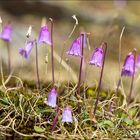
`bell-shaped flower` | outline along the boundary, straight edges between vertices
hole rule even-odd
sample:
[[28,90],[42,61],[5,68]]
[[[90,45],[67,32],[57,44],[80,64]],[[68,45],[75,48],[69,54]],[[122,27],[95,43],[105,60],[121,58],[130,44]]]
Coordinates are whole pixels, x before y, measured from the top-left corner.
[[51,40],[50,33],[47,25],[46,25],[42,27],[41,27],[39,36],[38,43],[45,43],[49,45],[53,44],[51,42]]
[[34,47],[34,41],[28,41],[25,46],[25,48],[21,48],[19,49],[19,53],[26,59],[28,59],[29,56],[33,47]]
[[57,103],[56,105],[57,100],[57,96],[58,94],[55,89],[54,87],[50,92],[49,91],[47,102],[46,100],[43,102],[49,106],[54,107],[56,107]]
[[4,26],[4,28],[3,28],[1,33],[0,36],[1,39],[7,42],[11,42],[12,26],[10,24],[6,24],[8,25]]
[[98,67],[102,67],[103,59],[104,53],[103,48],[99,47],[100,48],[96,48],[91,57],[89,63],[90,65],[94,65]]
[[69,50],[66,52],[68,55],[72,55],[80,57],[82,57],[81,50],[81,35],[75,40],[74,41],[71,46]]
[[134,55],[131,53],[130,53],[126,56],[125,60],[122,70],[121,75],[124,76],[131,76],[135,73],[134,62],[135,64],[134,60],[135,61],[134,59]]
[[62,122],[72,123],[73,122],[72,111],[69,107],[65,107],[67,108],[64,108],[62,116]]

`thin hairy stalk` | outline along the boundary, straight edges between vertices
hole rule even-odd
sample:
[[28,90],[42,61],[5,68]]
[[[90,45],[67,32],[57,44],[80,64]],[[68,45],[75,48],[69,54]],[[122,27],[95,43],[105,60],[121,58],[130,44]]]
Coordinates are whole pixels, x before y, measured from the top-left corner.
[[[71,61],[67,60],[67,65],[68,63],[69,69],[67,71],[67,75],[69,75],[70,71],[70,62]],[[69,86],[70,88],[70,78],[72,77],[69,77],[68,80],[67,84],[68,82],[67,86],[68,92],[69,94],[69,88],[70,90]]]
[[128,97],[128,104],[130,104],[132,94],[134,81],[135,72],[136,60],[136,50],[135,48],[133,52],[134,56],[134,62],[133,69],[134,73],[133,73],[131,82],[130,91]]
[[[84,57],[84,34],[81,34],[81,38],[82,38],[82,44],[81,44],[81,55],[82,55],[81,60],[80,60],[79,79],[78,79],[78,85],[77,85],[77,95],[78,95],[78,98],[80,98],[81,75],[82,75],[83,57]],[[80,113],[81,112],[80,102],[78,101],[78,113]],[[78,99],[79,100],[79,99]]]
[[36,69],[37,83],[37,89],[40,89],[40,78],[39,74],[38,61],[38,54],[37,41],[35,39],[35,47],[36,51],[35,49],[36,55],[35,54],[36,60]]
[[49,19],[51,23],[51,28],[50,32],[51,36],[51,59],[52,73],[52,82],[53,88],[55,83],[54,74],[54,52],[53,54],[54,50],[53,39],[53,19],[51,18]]
[[1,60],[1,64],[0,71],[1,69],[0,73],[1,71],[1,76],[2,88],[3,86],[5,90],[6,89],[5,82],[4,84],[4,80],[3,67],[2,62]]
[[95,116],[96,112],[98,104],[100,94],[100,90],[101,86],[103,73],[104,69],[105,60],[107,48],[107,43],[103,43],[104,51],[103,62],[101,70],[100,78],[97,90],[97,94],[96,99],[94,110],[94,114]]
[[59,116],[61,111],[59,107],[58,107],[56,116],[55,117],[53,121],[52,127],[51,128],[52,133],[53,132],[56,126],[58,119]]
[[8,55],[8,74],[12,73],[11,72],[11,50],[10,43],[7,43],[7,47]]

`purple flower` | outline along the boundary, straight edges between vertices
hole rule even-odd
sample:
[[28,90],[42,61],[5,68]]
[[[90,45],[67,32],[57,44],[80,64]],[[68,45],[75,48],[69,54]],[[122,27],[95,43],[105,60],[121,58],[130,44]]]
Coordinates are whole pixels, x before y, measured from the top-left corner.
[[48,96],[48,100],[44,102],[46,103],[44,104],[48,104],[47,105],[52,107],[56,107],[57,97],[57,93],[54,87],[49,93]]
[[62,117],[62,122],[68,122],[72,123],[73,121],[72,112],[70,108],[68,107],[66,107],[63,112]]
[[82,57],[81,50],[81,35],[75,40],[74,41],[71,46],[69,50],[66,52],[68,55],[72,55],[80,57]]
[[11,38],[12,28],[10,24],[9,24],[5,26],[4,27],[2,30],[2,32],[0,36],[1,39],[7,42],[11,42]]
[[104,52],[102,48],[100,47],[98,48],[96,48],[92,55],[90,60],[89,63],[90,65],[94,65],[98,67],[102,67],[103,59]]
[[134,73],[134,63],[135,59],[134,61],[134,55],[131,53],[130,53],[126,56],[125,60],[122,70],[121,75],[124,76],[122,75],[127,76],[132,76]]
[[42,27],[41,27],[38,41],[40,43],[47,43],[47,44],[51,45],[51,42],[50,33],[48,29],[48,26],[46,25]]
[[28,58],[30,54],[32,49],[34,46],[34,41],[28,41],[26,44],[25,48],[21,48],[20,47],[19,52],[26,60]]

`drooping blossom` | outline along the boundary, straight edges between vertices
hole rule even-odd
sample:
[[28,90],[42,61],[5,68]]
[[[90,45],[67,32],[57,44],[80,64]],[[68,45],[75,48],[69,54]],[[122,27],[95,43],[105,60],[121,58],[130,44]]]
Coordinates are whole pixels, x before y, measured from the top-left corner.
[[0,36],[1,39],[7,42],[11,42],[11,40],[12,28],[11,24],[8,24],[3,27],[5,28],[3,28],[1,33]]
[[135,61],[134,63],[135,59],[134,61],[134,55],[131,53],[130,53],[126,56],[125,60],[122,70],[121,75],[124,76],[132,76],[133,75],[135,71],[134,69],[134,65]]
[[58,94],[55,89],[54,87],[49,93],[48,95],[48,99],[43,102],[49,106],[54,107],[56,107],[57,103],[56,105],[57,100],[57,96]]
[[82,57],[81,48],[81,35],[75,40],[74,41],[71,46],[70,49],[66,52],[68,55],[72,55],[80,57]]
[[89,63],[90,65],[94,65],[98,67],[102,67],[103,59],[103,57],[104,53],[103,48],[99,47],[97,48],[96,48],[91,57]]
[[38,41],[40,43],[45,43],[49,45],[51,45],[51,39],[49,30],[47,25],[46,25],[42,27],[41,27]]
[[25,48],[21,48],[19,49],[19,53],[26,59],[28,59],[29,56],[33,47],[34,47],[34,41],[28,41],[25,46]]
[[67,108],[64,108],[62,116],[62,122],[66,122],[71,123],[73,122],[72,112],[70,108],[69,107],[65,107]]

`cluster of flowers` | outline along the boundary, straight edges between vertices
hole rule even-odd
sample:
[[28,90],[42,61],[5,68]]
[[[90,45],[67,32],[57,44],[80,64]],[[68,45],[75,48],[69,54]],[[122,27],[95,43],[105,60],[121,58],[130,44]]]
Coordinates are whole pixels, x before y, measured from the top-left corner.
[[[126,57],[124,64],[122,68],[121,76],[133,76],[136,71],[140,65],[140,54],[138,57],[137,61],[135,60],[135,56],[134,52],[130,52]],[[81,51],[82,41],[83,43],[83,47],[87,46],[86,45],[86,33],[81,33],[78,38],[74,40],[70,48],[66,53],[69,55],[77,56],[78,57],[82,58],[83,56],[82,52]],[[98,67],[102,68],[103,64],[104,54],[105,52],[104,47],[105,43],[102,43],[100,46],[95,49],[90,59],[89,63],[90,65],[94,65]],[[39,36],[38,41],[39,44],[44,43],[50,45],[52,44],[49,30],[47,25],[46,25],[42,27],[41,27]],[[57,106],[57,98],[58,94],[55,88],[53,87],[51,91],[49,92],[48,97],[49,98],[45,99],[44,103],[53,108]],[[35,39],[27,42],[24,48],[20,48],[19,51],[20,55],[22,55],[25,59],[29,58],[31,51],[34,46]],[[1,39],[8,42],[11,42],[11,38],[12,28],[10,24],[8,24],[3,28],[1,33],[0,36]],[[68,106],[64,109],[62,116],[62,122],[73,122],[72,111]],[[83,35],[83,39],[82,37]]]

